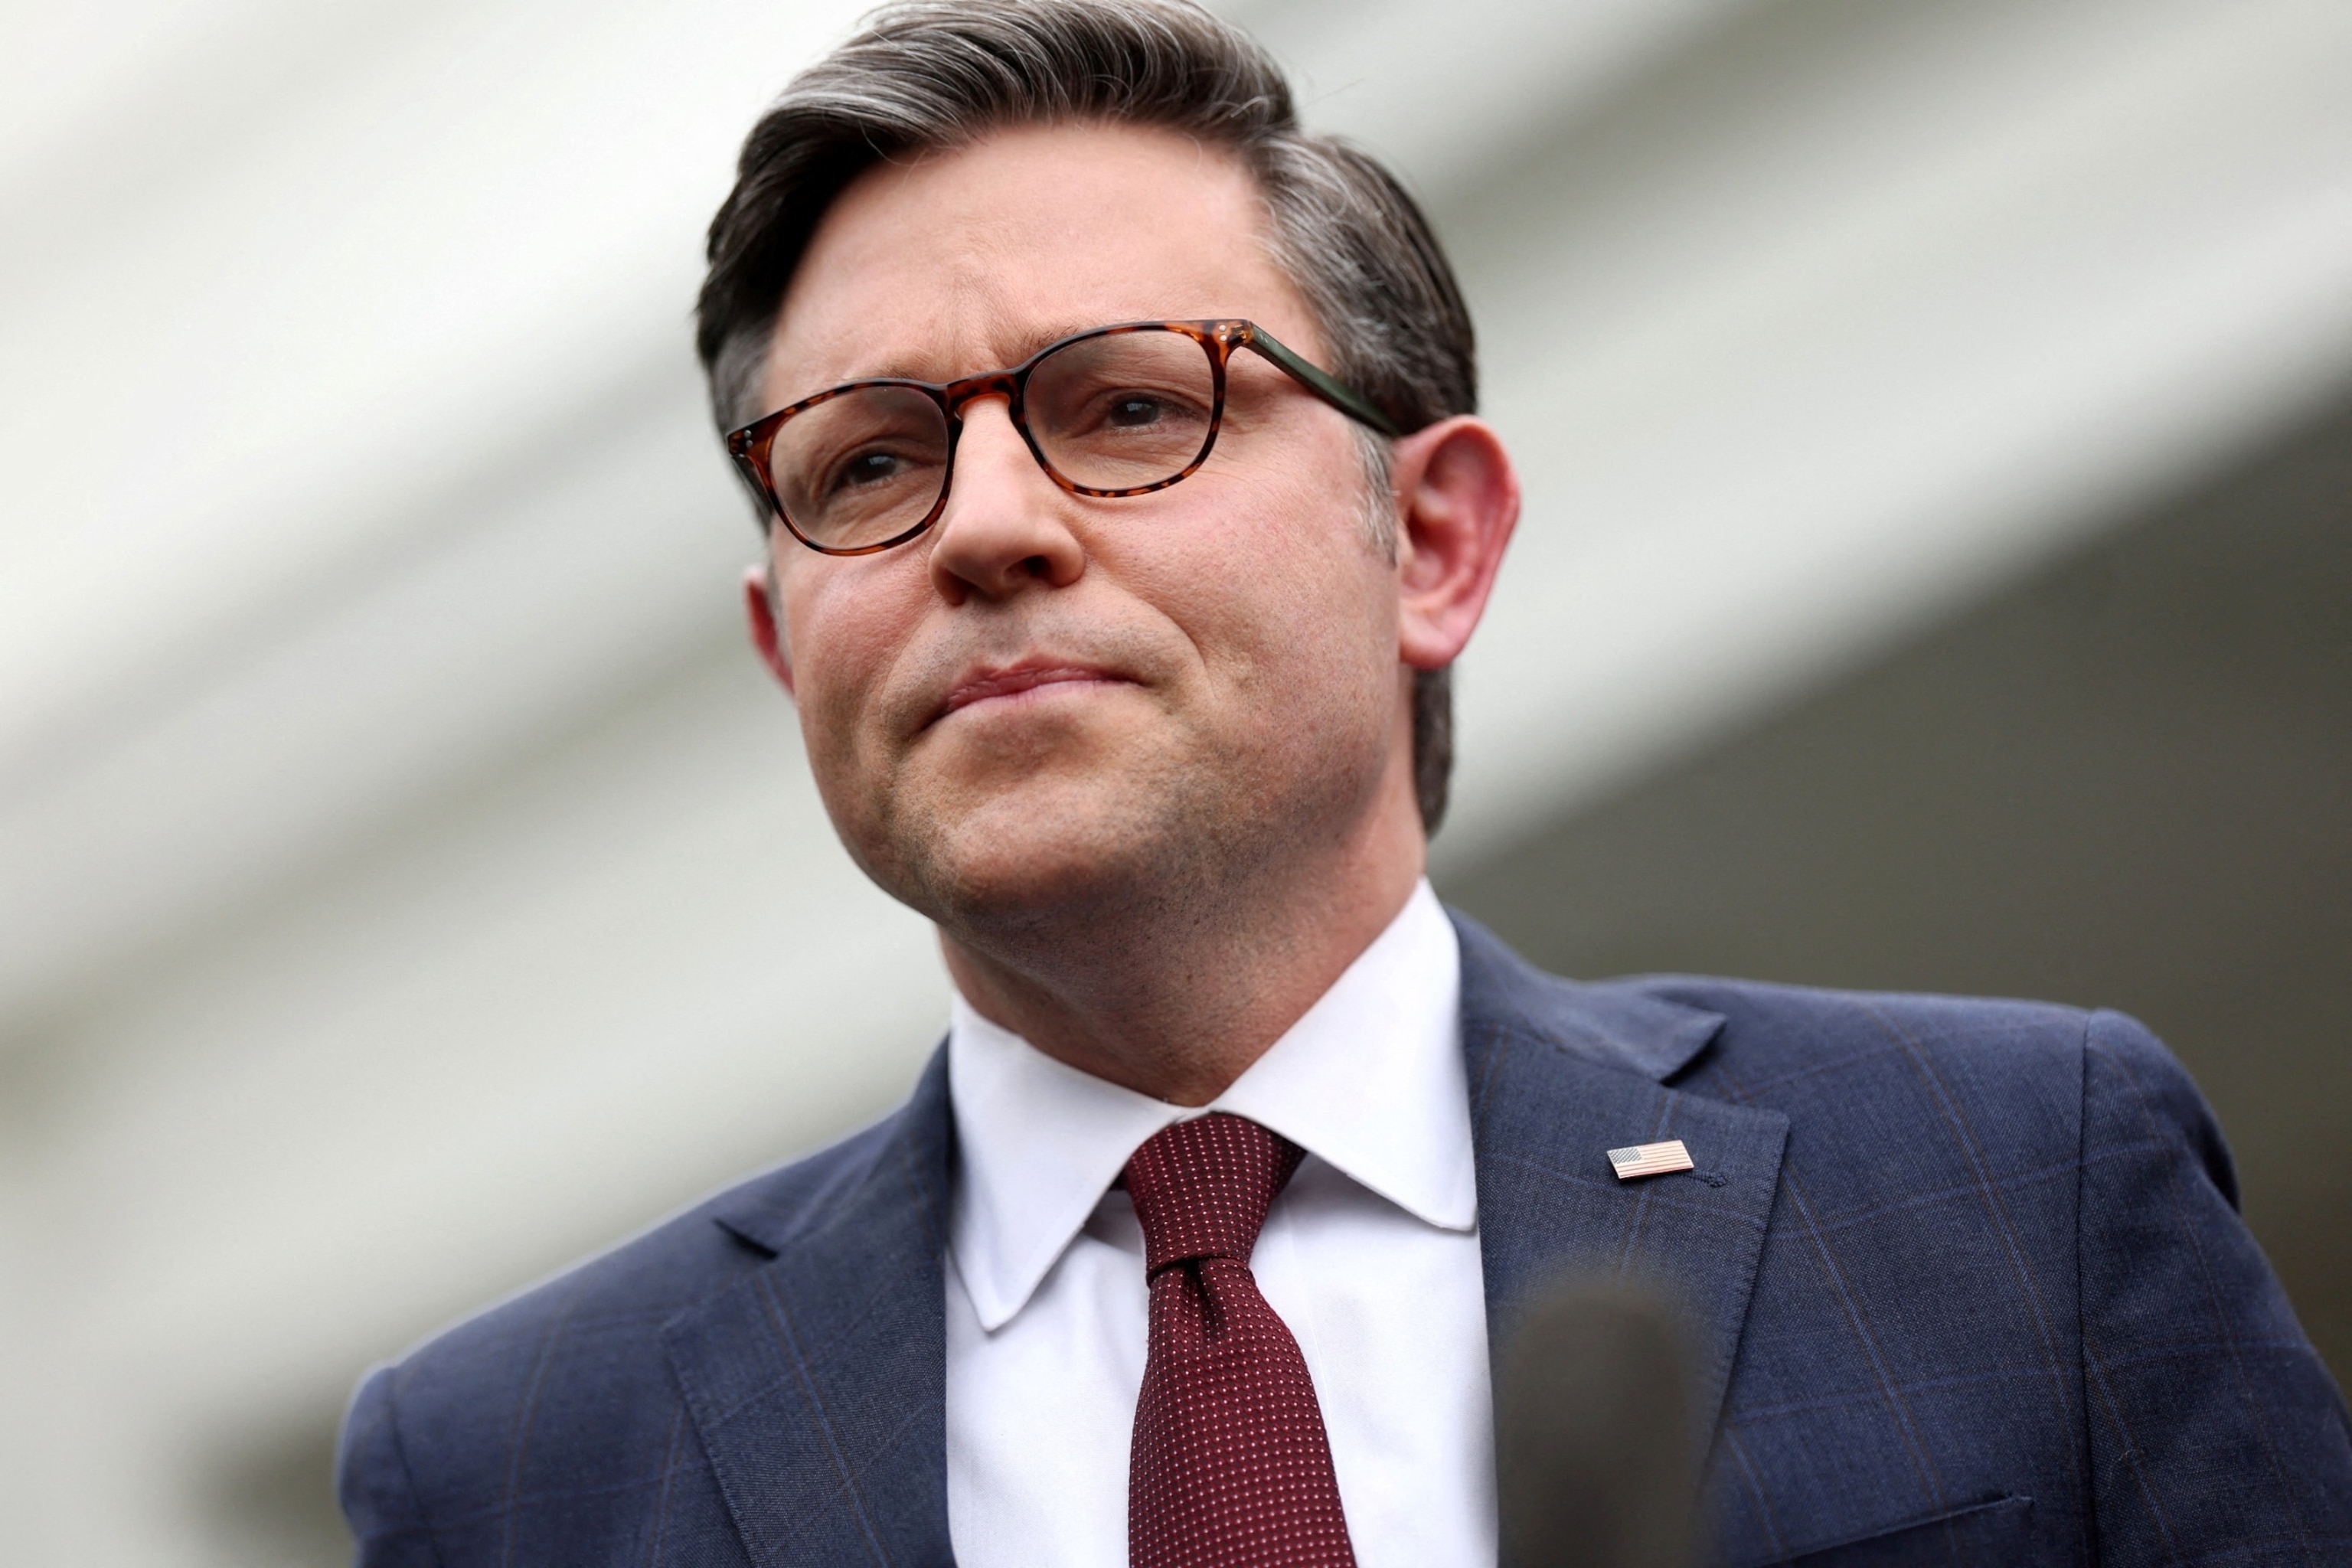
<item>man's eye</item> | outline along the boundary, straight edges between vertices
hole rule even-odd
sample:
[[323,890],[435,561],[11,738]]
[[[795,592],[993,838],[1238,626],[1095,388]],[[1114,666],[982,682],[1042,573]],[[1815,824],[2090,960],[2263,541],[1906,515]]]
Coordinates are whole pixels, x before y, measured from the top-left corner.
[[886,451],[869,451],[856,455],[836,468],[835,489],[842,489],[862,488],[886,482],[898,477],[906,466],[903,458]]
[[1115,426],[1130,428],[1150,426],[1168,416],[1171,412],[1167,404],[1160,398],[1142,394],[1125,394],[1113,398],[1108,411],[1108,423]]

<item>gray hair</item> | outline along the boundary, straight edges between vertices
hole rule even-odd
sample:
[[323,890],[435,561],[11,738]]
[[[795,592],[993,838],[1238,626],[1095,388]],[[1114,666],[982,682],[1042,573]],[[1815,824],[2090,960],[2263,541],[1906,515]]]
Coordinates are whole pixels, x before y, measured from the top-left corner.
[[[857,36],[796,78],[746,139],[734,188],[711,222],[696,340],[721,431],[750,422],[779,307],[808,241],[831,202],[861,174],[881,161],[968,145],[1007,125],[1098,121],[1161,126],[1232,151],[1255,175],[1268,206],[1271,257],[1303,295],[1323,334],[1332,371],[1366,395],[1405,431],[1476,408],[1475,344],[1470,321],[1449,266],[1423,213],[1395,177],[1361,150],[1299,127],[1287,82],[1272,58],[1245,34],[1186,0],[919,0],[877,10]],[[1413,697],[1414,784],[1424,828],[1433,833],[1444,811],[1452,760],[1450,670],[1417,671]],[[1365,447],[1375,542],[1393,552],[1395,521],[1384,442]]]

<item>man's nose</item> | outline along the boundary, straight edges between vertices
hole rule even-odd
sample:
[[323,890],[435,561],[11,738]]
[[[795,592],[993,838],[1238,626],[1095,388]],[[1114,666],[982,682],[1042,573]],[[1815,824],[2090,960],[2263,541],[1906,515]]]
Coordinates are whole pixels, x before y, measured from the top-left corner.
[[953,604],[973,595],[988,599],[1003,598],[1033,584],[1065,587],[1077,580],[1086,566],[1085,548],[1069,525],[1076,502],[1043,470],[1011,420],[1008,399],[988,395],[965,405],[949,501],[931,532],[929,565],[938,590]]

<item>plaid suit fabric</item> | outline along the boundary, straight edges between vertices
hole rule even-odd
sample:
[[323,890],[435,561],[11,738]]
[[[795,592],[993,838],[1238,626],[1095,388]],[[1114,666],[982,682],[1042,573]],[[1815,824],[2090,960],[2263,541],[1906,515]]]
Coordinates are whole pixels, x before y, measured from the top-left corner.
[[[2221,1134],[2187,1077],[2143,1028],[2121,1016],[2017,1004],[1837,994],[1688,978],[1576,985],[1536,972],[1457,916],[1490,1328],[1507,1333],[1517,1299],[1565,1268],[1641,1271],[1676,1289],[1692,1311],[1712,1433],[1706,1467],[1720,1557],[1731,1564],[2352,1563],[2352,1450],[2344,1407],[2242,1223]],[[457,1328],[364,1383],[345,1431],[341,1490],[366,1565],[945,1563],[943,1220],[953,1146],[942,1053],[899,1114],[829,1152],[743,1184],[575,1272]],[[1693,1171],[1621,1184],[1605,1149],[1682,1137]]]
[[1751,1562],[1801,1554],[1866,1521],[1949,1521],[1916,1526],[1917,1561],[2310,1563],[2352,1561],[2352,1468],[2341,1404],[2235,1210],[2234,1183],[2218,1130],[2185,1074],[2142,1027],[2122,1016],[1947,1000],[1771,993],[1699,983],[1662,986],[1657,994],[1725,1012],[1732,1048],[1711,1055],[1686,1087],[1787,1111],[1791,1128],[1780,1198],[1713,1454],[1726,1547]]
[[642,1350],[676,1306],[658,1287],[663,1277],[707,1279],[710,1258],[677,1258],[685,1236],[665,1235],[657,1246],[606,1259],[452,1333],[363,1383],[344,1426],[341,1498],[360,1547],[358,1561],[373,1568],[434,1568],[446,1563],[555,1563],[735,1564],[747,1563],[685,1404],[667,1368]]
[[[720,1568],[758,1563],[948,1564],[943,1439],[943,1244],[949,1131],[944,1052],[931,1061],[908,1109],[820,1155],[743,1184],[575,1270],[453,1329],[364,1381],[346,1422],[339,1464],[341,1498],[364,1568]],[[814,1265],[787,1279],[773,1266],[782,1250]]]

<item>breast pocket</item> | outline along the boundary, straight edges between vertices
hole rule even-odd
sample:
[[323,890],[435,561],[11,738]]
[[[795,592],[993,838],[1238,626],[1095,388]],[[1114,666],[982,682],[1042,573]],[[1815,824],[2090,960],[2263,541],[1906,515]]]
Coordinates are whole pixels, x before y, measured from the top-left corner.
[[2032,1499],[2021,1496],[2008,1496],[1916,1519],[1851,1540],[1774,1561],[1768,1568],[1907,1568],[1932,1564],[1941,1568],[2021,1568],[2031,1561],[2027,1556]]

